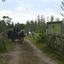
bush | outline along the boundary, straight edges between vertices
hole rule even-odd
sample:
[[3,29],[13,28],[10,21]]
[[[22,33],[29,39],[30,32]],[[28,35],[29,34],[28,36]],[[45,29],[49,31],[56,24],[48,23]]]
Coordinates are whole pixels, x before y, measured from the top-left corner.
[[47,41],[47,34],[43,32],[39,34],[39,37],[38,35],[36,41],[39,42],[43,42],[43,43]]

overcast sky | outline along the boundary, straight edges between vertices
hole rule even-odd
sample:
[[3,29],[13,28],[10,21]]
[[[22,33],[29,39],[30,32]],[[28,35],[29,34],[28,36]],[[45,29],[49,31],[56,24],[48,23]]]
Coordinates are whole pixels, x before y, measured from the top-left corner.
[[61,10],[60,5],[62,0],[6,0],[6,2],[2,2],[2,0],[0,0],[0,20],[1,20],[3,16],[8,16],[13,19],[11,20],[15,23],[19,22],[20,23],[24,23],[25,24],[28,19],[29,21],[33,19],[34,21],[38,15],[39,13],[40,17],[42,15],[46,17],[46,19],[48,15],[50,19],[51,14],[52,15],[56,18],[57,17],[61,19],[63,18],[60,13]]

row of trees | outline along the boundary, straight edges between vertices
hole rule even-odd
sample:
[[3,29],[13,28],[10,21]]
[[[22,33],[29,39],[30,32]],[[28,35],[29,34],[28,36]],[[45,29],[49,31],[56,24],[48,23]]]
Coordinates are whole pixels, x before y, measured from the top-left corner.
[[23,24],[18,23],[20,22],[16,23],[15,22],[15,26],[14,23],[12,23],[14,22],[10,23],[7,25],[6,26],[7,29],[13,29],[14,27],[22,29],[26,28],[25,27],[25,25]]
[[[3,19],[4,20],[0,21],[0,27],[2,27],[0,30],[1,33],[2,29],[3,31],[6,24],[6,29],[13,29],[14,27],[22,29],[25,29],[27,32],[30,28],[31,30],[35,29],[36,32],[39,32],[44,31],[45,32],[47,27],[47,23],[45,19],[47,19],[42,15],[40,16],[39,14],[34,22],[34,20],[29,21],[28,19],[26,22],[26,24],[22,24],[18,22],[19,23],[15,23],[15,26],[13,21],[12,23],[11,20],[7,15],[6,17],[4,16],[3,15]],[[54,21],[54,17],[55,16],[51,15],[50,20],[46,20],[49,22],[53,22]],[[60,21],[59,18],[56,18],[56,21]],[[64,19],[61,20],[64,21]],[[64,24],[64,23],[63,22],[63,24]]]
[[[54,22],[54,19],[56,22],[60,21],[60,20],[58,17],[56,18],[53,17],[55,16],[51,15],[52,16],[48,19],[47,17],[47,21],[46,23],[46,19],[43,15],[39,16],[41,15],[38,15],[36,20],[35,21],[31,20],[32,21],[27,21],[25,27],[26,30],[31,29],[31,30],[35,29],[37,33],[38,32],[42,32],[42,31],[46,32],[47,26],[47,22]],[[61,20],[62,22],[63,20],[63,29],[64,27],[64,19]]]
[[36,20],[35,21],[31,20],[32,21],[27,21],[25,26],[25,30],[31,29],[31,30],[35,29],[36,32],[41,32],[42,30],[45,31],[46,30],[46,26],[45,19],[41,14],[41,18],[40,15],[38,15]]

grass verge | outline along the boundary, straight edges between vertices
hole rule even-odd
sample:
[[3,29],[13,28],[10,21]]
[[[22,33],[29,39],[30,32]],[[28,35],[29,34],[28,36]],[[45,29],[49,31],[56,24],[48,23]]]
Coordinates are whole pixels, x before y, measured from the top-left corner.
[[[8,39],[6,42],[6,49],[3,48],[5,47],[0,48],[0,53],[8,52],[8,50],[10,50],[13,46],[13,42],[12,41]],[[0,56],[0,64],[4,64],[5,63],[1,60],[4,60],[4,58],[1,54]]]
[[9,38],[6,42],[6,47],[7,51],[11,49],[13,47],[13,43]]

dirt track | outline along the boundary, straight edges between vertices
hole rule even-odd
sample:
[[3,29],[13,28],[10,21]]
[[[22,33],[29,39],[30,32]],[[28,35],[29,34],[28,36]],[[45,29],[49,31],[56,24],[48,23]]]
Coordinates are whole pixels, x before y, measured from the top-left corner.
[[4,64],[60,64],[55,61],[56,60],[51,59],[51,57],[47,54],[45,53],[36,46],[31,42],[25,39],[24,42],[25,43],[19,43],[17,40],[14,44],[14,47],[7,53],[1,54],[5,57],[4,62]]

